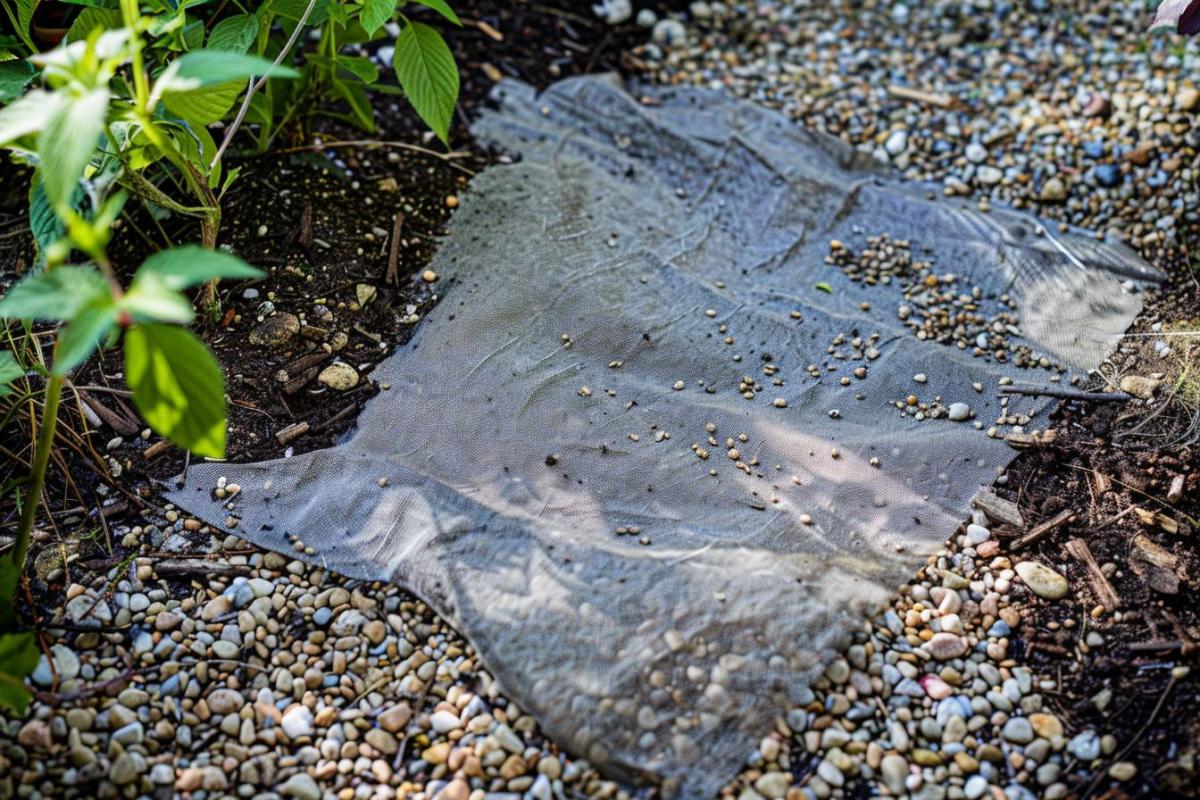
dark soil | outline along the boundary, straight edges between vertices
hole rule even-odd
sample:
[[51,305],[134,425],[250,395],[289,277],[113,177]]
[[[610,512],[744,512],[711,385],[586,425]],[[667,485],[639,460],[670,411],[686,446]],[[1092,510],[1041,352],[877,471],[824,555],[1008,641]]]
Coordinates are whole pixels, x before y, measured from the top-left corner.
[[[1196,668],[1200,638],[1200,465],[1192,438],[1199,408],[1189,397],[1183,370],[1200,364],[1200,340],[1182,336],[1171,341],[1180,364],[1168,371],[1155,398],[1122,404],[1065,403],[1055,416],[1053,444],[1021,455],[1010,469],[1008,486],[999,492],[1018,503],[1028,529],[1069,509],[1075,516],[1032,545],[1007,553],[1063,567],[1072,587],[1066,599],[1046,602],[1026,593],[1029,601],[1016,637],[1014,654],[1042,676],[1058,681],[1056,689],[1044,695],[1054,711],[1073,729],[1088,727],[1116,738],[1117,751],[1105,757],[1090,781],[1074,788],[1080,797],[1200,797],[1200,716],[1200,677]],[[1187,324],[1200,308],[1200,289],[1187,269],[1179,267],[1168,286],[1149,303],[1136,331],[1148,332],[1154,322]],[[1116,374],[1145,376],[1165,368],[1147,339],[1133,338],[1110,362]],[[1066,544],[1073,539],[1085,543],[1118,598],[1119,607],[1100,610],[1104,586]],[[1131,761],[1139,767],[1136,780],[1122,783],[1108,779],[1107,770],[1116,761]],[[1103,644],[1089,647],[1085,639],[1093,631],[1103,636]],[[1171,485],[1182,478],[1181,497],[1168,499]],[[1157,553],[1168,562],[1157,566],[1147,560]]]
[[[452,128],[452,149],[463,156],[445,160],[434,154],[444,153],[403,99],[387,94],[375,95],[378,129],[372,136],[330,120],[315,121],[313,138],[300,138],[262,157],[241,159],[242,173],[224,201],[220,243],[270,274],[260,281],[223,283],[219,288],[220,306],[214,318],[202,322],[202,332],[226,371],[230,421],[228,458],[250,462],[327,446],[352,427],[361,404],[378,390],[367,378],[372,367],[411,337],[416,320],[435,303],[442,285],[421,280],[468,176],[495,160],[470,137],[469,123],[484,105],[498,76],[512,77],[542,88],[561,77],[633,66],[628,50],[647,39],[647,32],[630,24],[613,27],[568,0],[500,3],[472,0],[454,4],[465,26],[447,32],[462,78],[458,116]],[[83,401],[128,439],[111,453],[125,473],[167,479],[184,468],[184,453],[129,436],[139,430],[133,410],[119,393],[124,389],[119,354],[111,353],[76,374],[75,384],[103,388],[84,392]],[[199,238],[185,220],[161,225],[135,211],[110,249],[117,268],[128,273],[154,248]],[[10,192],[0,213],[0,276],[17,277],[33,259],[26,227],[23,192]],[[250,333],[273,313],[293,315],[306,323],[301,333],[277,345],[253,344]],[[355,388],[342,393],[322,386],[315,377],[335,359],[352,365],[365,375]],[[15,186],[27,180],[19,170],[5,166],[4,185]],[[277,434],[288,428],[307,431],[281,442]],[[368,140],[402,146],[341,145]],[[359,308],[358,288],[375,296]],[[103,480],[110,470],[96,463]],[[400,232],[393,254],[392,231]]]

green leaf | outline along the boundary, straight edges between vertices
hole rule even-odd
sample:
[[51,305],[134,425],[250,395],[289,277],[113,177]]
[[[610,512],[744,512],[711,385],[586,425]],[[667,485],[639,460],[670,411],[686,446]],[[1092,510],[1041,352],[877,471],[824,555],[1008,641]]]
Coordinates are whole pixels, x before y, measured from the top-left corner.
[[[40,656],[34,633],[30,632],[8,632],[0,634],[0,707],[5,707],[22,716],[27,709],[32,696],[24,680],[37,666]],[[5,560],[9,561],[6,554]]]
[[226,438],[226,412],[223,376],[218,365],[203,343],[186,328],[159,324],[141,324],[128,330],[125,341],[125,377],[133,392],[134,403],[150,427],[176,444],[201,456],[224,458]]
[[66,209],[78,181],[97,149],[97,143],[104,129],[110,93],[107,87],[101,87],[68,99],[51,113],[39,138],[38,151],[43,182],[47,196],[56,209]]
[[41,131],[62,102],[62,97],[59,93],[52,94],[36,88],[13,103],[0,109],[0,145],[6,145],[29,134]]
[[134,284],[145,275],[152,274],[161,279],[168,288],[178,291],[215,279],[234,278],[246,279],[263,277],[264,273],[234,255],[217,250],[211,250],[195,245],[187,245],[158,252],[145,260],[135,275]]
[[183,26],[182,33],[182,37],[184,48],[189,51],[197,50],[203,46],[205,37],[205,27],[202,20],[197,19],[189,21]]
[[0,61],[0,103],[7,103],[11,102],[21,95],[26,87],[35,77],[36,72],[32,64],[24,60]]
[[265,75],[275,78],[298,78],[300,73],[289,67],[272,65],[271,61],[253,55],[208,49],[186,53],[174,63],[176,70],[172,80],[173,85],[177,78],[185,83],[179,86],[179,90],[191,89],[239,80],[244,81],[251,77]]
[[[24,564],[18,564],[10,554],[6,553],[0,560],[0,630],[12,629],[16,616],[13,599],[21,580]],[[0,639],[0,649],[5,645]]]
[[96,7],[89,7],[83,9],[68,30],[65,39],[69,42],[84,40],[97,28],[105,31],[121,27],[120,13],[115,10]]
[[346,77],[351,76],[367,84],[374,84],[379,79],[379,70],[375,62],[371,58],[351,56],[338,55],[335,60],[338,74],[334,77]]
[[349,8],[341,3],[334,3],[327,6],[326,12],[330,20],[339,26],[346,27],[349,20]]
[[410,102],[418,114],[443,142],[448,144],[449,129],[459,90],[459,77],[452,53],[437,30],[421,23],[409,22],[402,30],[397,39],[393,61],[397,76]]
[[[66,234],[66,229],[64,224],[55,213],[46,194],[40,178],[35,174],[30,186],[29,205],[29,226],[34,237],[37,253],[37,267],[45,266],[47,249]],[[82,200],[84,192],[81,186],[77,185],[72,201],[72,207],[78,207]]]
[[194,311],[191,303],[175,289],[171,288],[163,278],[153,273],[144,273],[135,278],[128,291],[119,302],[120,309],[129,313],[136,321],[165,322],[184,324],[191,322],[194,316]]
[[60,330],[51,372],[56,375],[64,375],[83,363],[94,351],[99,343],[108,333],[117,321],[118,308],[110,295],[106,294],[92,300],[75,314],[73,319]]
[[0,397],[6,396],[11,393],[11,383],[23,376],[25,372],[12,352],[6,350],[0,352]]
[[363,5],[359,19],[364,29],[368,35],[373,35],[376,31],[390,20],[395,11],[397,0],[363,0]]
[[[268,0],[263,12],[273,14],[290,21],[297,22],[302,18],[308,5],[308,0]],[[320,25],[328,19],[329,14],[330,0],[317,0],[315,5],[307,20],[307,24],[314,26]]]
[[226,18],[217,23],[209,34],[207,46],[210,50],[228,51],[238,53],[245,53],[257,37],[259,30],[259,20],[252,14],[241,14]]
[[334,79],[332,85],[334,91],[346,101],[351,109],[353,119],[358,126],[368,133],[374,132],[374,110],[366,91],[360,83],[349,83],[345,81]]
[[39,49],[31,39],[31,25],[34,12],[40,0],[16,0],[18,29],[16,33],[31,51],[35,52]]
[[51,321],[70,321],[86,305],[99,296],[108,296],[109,288],[104,278],[95,268],[76,266],[61,266],[28,277],[11,288],[7,295],[0,299],[0,319],[31,319]]
[[245,88],[245,81],[238,80],[222,84],[166,94],[162,101],[168,111],[195,126],[205,126],[222,119],[227,115]]
[[414,2],[434,10],[455,25],[461,25],[461,22],[457,15],[444,0],[414,0]]
[[823,282],[815,284],[815,288],[823,292],[832,294],[833,290],[830,284]]

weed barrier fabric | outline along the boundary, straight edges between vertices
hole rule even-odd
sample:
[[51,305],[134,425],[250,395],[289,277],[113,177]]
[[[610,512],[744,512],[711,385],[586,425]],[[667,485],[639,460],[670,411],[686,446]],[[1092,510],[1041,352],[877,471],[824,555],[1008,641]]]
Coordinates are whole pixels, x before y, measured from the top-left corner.
[[[1014,451],[984,431],[1000,414],[999,378],[1047,382],[1053,373],[975,356],[971,348],[919,340],[899,317],[902,277],[885,286],[855,282],[825,261],[832,238],[861,249],[866,237],[887,233],[979,293],[979,307],[992,313],[1006,294],[1016,308],[1007,334],[1039,356],[1080,371],[1100,364],[1141,307],[1140,289],[1159,275],[1125,250],[1072,234],[1037,235],[1034,218],[1000,209],[985,214],[879,171],[839,143],[744,102],[703,90],[641,89],[635,98],[612,77],[590,77],[558,83],[543,94],[511,81],[497,87],[498,107],[475,124],[478,138],[520,158],[477,176],[433,264],[446,294],[410,342],[378,367],[372,378],[391,387],[370,400],[349,440],[333,448],[260,464],[199,464],[170,499],[217,525],[233,512],[239,534],[266,548],[294,554],[297,541],[313,549],[307,559],[349,576],[399,582],[429,602],[471,640],[501,687],[558,742],[629,785],[657,785],[664,796],[707,798],[729,779],[859,623],[956,531],[977,491],[993,482]],[[908,395],[969,404],[974,420],[918,419],[893,405]],[[244,487],[230,510],[211,498],[220,475]],[[1044,401],[1013,397],[1008,413],[1046,414]]]

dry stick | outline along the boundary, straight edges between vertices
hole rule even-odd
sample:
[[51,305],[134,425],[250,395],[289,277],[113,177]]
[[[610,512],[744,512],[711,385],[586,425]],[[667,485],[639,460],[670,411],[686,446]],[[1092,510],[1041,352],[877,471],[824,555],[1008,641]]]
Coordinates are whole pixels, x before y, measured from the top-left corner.
[[971,500],[971,505],[983,511],[990,519],[1008,524],[1017,528],[1024,528],[1024,521],[1016,504],[998,496],[988,488],[977,493]]
[[1127,402],[1135,398],[1126,392],[1090,392],[1069,387],[1053,386],[1012,385],[1000,387],[999,394],[1015,395],[1043,396],[1069,400],[1080,400],[1096,402]]
[[398,211],[395,216],[391,237],[385,280],[386,285],[395,285],[398,280],[398,259],[400,234],[406,217],[403,211]]
[[245,98],[232,124],[227,130],[222,142],[210,163],[209,170],[213,170],[218,164],[248,112],[253,97],[265,84],[272,70],[280,65],[296,42],[316,4],[316,0],[309,0],[308,5],[285,45],[275,59],[270,69],[256,81],[252,78],[249,84]]
[[1050,519],[1037,525],[1028,532],[1014,541],[1011,546],[1010,550],[1017,550],[1034,543],[1043,538],[1048,534],[1075,517],[1075,512],[1071,509],[1065,509]]
[[1089,581],[1101,604],[1107,609],[1115,609],[1120,607],[1120,598],[1111,584],[1103,573],[1086,542],[1081,539],[1076,538],[1068,541],[1065,549],[1075,558],[1083,562],[1086,568]]
[[214,562],[178,559],[172,559],[156,562],[151,565],[156,576],[162,577],[201,574],[227,576],[234,576],[243,574],[249,571],[249,567],[221,562]]
[[320,151],[328,149],[360,147],[369,148],[376,147],[400,149],[417,153],[436,158],[447,163],[452,167],[470,176],[475,175],[474,171],[453,162],[457,159],[468,158],[473,154],[469,151],[451,151],[443,153],[416,145],[404,142],[377,140],[354,140],[344,141],[337,140],[319,142],[314,144],[284,148],[270,151],[269,155],[281,155],[301,152]]
[[887,87],[888,93],[899,99],[919,102],[943,108],[952,108],[955,104],[955,98],[945,94],[928,92],[908,87],[892,84]]

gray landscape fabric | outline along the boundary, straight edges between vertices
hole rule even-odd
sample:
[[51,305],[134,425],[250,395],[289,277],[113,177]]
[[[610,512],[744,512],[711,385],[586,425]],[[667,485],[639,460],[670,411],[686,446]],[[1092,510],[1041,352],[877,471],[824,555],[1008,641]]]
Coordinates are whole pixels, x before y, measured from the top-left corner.
[[[664,796],[707,798],[729,779],[855,627],[953,533],[967,515],[970,500],[1014,455],[1003,441],[985,435],[1001,412],[998,384],[1002,377],[1046,383],[1054,373],[977,356],[971,346],[920,340],[903,320],[902,276],[885,285],[856,282],[826,260],[832,238],[859,253],[883,233],[978,293],[981,310],[999,314],[1002,295],[1015,307],[1004,334],[1050,361],[1081,370],[1097,366],[1141,308],[1140,286],[1158,275],[1128,252],[1076,234],[1038,235],[1034,218],[1003,210],[980,213],[967,201],[899,181],[825,136],[715,91],[641,88],[634,94],[604,76],[563,81],[541,94],[512,81],[497,87],[498,107],[475,123],[478,138],[515,157],[476,176],[433,264],[445,295],[408,344],[379,366],[371,377],[389,387],[369,402],[348,441],[329,449],[260,464],[197,464],[170,499],[219,526],[229,511],[211,496],[220,475],[244,487],[235,504],[239,534],[266,548],[293,554],[297,539],[316,551],[308,559],[350,576],[399,582],[430,603],[472,641],[502,688],[558,742],[631,786],[657,785]],[[922,419],[893,405],[909,396],[970,406],[971,420]],[[1013,398],[1009,413],[1048,413],[1043,400]]]

